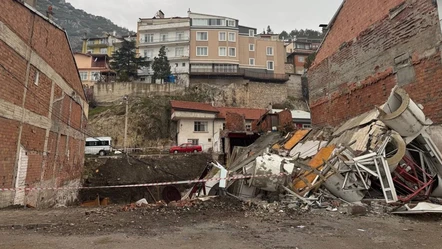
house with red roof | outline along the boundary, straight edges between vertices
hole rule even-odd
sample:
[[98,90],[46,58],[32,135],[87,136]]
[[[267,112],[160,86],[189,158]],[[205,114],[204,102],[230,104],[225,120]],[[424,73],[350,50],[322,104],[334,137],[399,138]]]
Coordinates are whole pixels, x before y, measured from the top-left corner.
[[171,101],[172,112],[171,119],[177,124],[176,139],[177,144],[188,143],[197,144],[203,146],[203,151],[224,152],[222,139],[225,131],[244,134],[249,133],[253,134],[252,129],[252,122],[258,119],[268,111],[264,109],[225,107],[215,107],[211,104],[207,103],[180,101]]

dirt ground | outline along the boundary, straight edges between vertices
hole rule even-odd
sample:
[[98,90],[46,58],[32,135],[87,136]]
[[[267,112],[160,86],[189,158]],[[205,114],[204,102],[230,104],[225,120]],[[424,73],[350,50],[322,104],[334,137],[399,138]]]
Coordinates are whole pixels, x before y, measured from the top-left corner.
[[402,216],[375,214],[368,213],[364,216],[351,216],[344,213],[327,211],[323,209],[316,209],[306,212],[283,210],[271,213],[230,198],[218,198],[190,207],[143,207],[130,211],[122,211],[122,205],[117,205],[98,208],[81,208],[75,207],[43,210],[27,209],[14,209],[0,210],[0,248],[104,248],[108,249],[117,248],[252,248],[309,248],[313,249],[318,248],[342,249],[349,248],[369,249],[374,248],[439,248],[442,234],[442,219],[439,215]]

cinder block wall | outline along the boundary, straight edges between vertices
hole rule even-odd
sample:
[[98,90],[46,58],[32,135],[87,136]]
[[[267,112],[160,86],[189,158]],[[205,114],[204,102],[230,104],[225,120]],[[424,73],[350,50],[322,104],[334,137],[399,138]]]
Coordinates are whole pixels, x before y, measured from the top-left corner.
[[423,105],[425,114],[437,124],[442,123],[442,71],[440,42],[441,38],[440,26],[435,1],[423,0],[397,0],[387,1],[379,0],[367,1],[347,0],[339,14],[316,58],[315,64],[308,72],[311,111],[313,124],[317,126],[331,125],[335,126],[353,117],[373,109],[375,105],[383,104],[388,97],[392,88],[397,84],[404,88],[415,101]]
[[[64,32],[16,1],[5,0],[0,2],[0,81],[2,88],[0,92],[0,158],[0,188],[14,188],[19,180],[19,187],[44,187],[77,186],[80,181],[84,158],[84,130],[87,123],[87,104],[67,38]],[[2,191],[0,195],[0,207],[16,204],[29,204],[33,206],[44,206],[54,204],[57,199],[66,203],[76,199],[76,191],[65,192],[35,191]]]

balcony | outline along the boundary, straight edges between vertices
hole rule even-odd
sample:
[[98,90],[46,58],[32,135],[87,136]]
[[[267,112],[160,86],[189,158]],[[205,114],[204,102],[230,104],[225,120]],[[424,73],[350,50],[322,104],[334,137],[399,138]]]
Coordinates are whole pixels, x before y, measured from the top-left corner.
[[91,44],[88,43],[87,46],[89,48],[106,48],[110,45],[109,44],[106,40],[106,42],[103,42]]
[[177,43],[189,43],[190,41],[189,36],[182,36],[178,37],[173,37],[161,39],[145,39],[143,36],[142,38],[139,45],[143,46],[152,45],[164,44]]
[[250,70],[241,68],[229,68],[225,69],[207,68],[191,68],[190,75],[195,76],[205,76],[209,77],[214,76],[239,77],[243,77],[247,79],[258,81],[271,81],[284,82],[289,80],[289,75],[285,74],[278,74],[266,72],[258,72],[254,70]]
[[190,28],[190,24],[188,21],[186,22],[173,23],[161,24],[156,24],[158,23],[152,24],[141,24],[139,28],[139,31],[143,31],[160,30],[169,29],[186,28]]

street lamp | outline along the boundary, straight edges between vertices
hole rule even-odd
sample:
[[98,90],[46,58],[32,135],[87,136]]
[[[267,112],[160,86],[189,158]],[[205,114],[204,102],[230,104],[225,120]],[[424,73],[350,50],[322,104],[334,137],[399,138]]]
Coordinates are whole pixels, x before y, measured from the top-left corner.
[[124,100],[126,104],[125,119],[125,123],[124,140],[124,150],[126,154],[127,152],[127,138],[128,122],[128,97],[127,95],[123,97],[123,101]]

